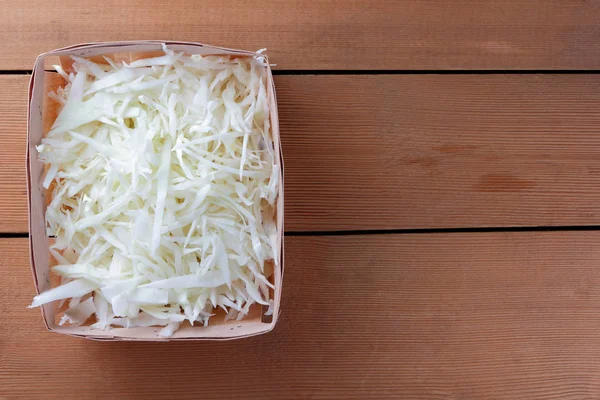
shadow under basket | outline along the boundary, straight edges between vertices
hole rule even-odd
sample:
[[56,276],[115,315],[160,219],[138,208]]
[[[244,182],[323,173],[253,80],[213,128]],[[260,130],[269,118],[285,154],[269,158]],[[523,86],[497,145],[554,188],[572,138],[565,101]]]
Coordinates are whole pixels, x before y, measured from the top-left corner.
[[[163,42],[172,50],[189,54],[216,55],[229,55],[233,57],[256,57],[258,53],[209,46],[197,43],[162,41],[137,41],[127,42],[98,43],[77,45],[42,54],[36,59],[29,87],[27,152],[26,157],[29,216],[29,229],[30,261],[36,289],[38,294],[55,286],[57,282],[51,275],[51,258],[48,251],[49,241],[46,232],[45,214],[47,202],[47,190],[43,188],[44,164],[38,160],[36,147],[52,124],[57,114],[57,106],[47,99],[47,93],[66,83],[59,74],[44,72],[55,64],[61,65],[68,71],[71,66],[70,55],[98,60],[103,56],[126,61],[156,56],[161,53]],[[276,219],[278,234],[277,257],[270,280],[276,288],[270,292],[274,303],[272,316],[265,316],[266,307],[254,303],[243,320],[225,320],[226,313],[221,310],[215,312],[207,327],[185,323],[168,338],[157,335],[163,327],[110,328],[106,330],[94,329],[89,326],[93,321],[81,326],[60,326],[58,322],[62,312],[56,302],[42,305],[42,314],[47,328],[53,332],[99,340],[128,340],[151,341],[188,340],[227,340],[252,336],[268,332],[274,328],[280,311],[284,253],[283,238],[283,165],[275,91],[272,74],[268,61],[265,69],[270,111],[271,132],[276,152],[276,162],[280,168],[280,181],[278,197],[276,203]]]

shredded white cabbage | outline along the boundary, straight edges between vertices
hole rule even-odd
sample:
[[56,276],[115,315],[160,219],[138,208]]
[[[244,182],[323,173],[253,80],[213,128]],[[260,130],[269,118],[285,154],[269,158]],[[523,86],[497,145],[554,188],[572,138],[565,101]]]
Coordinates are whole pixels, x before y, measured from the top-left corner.
[[57,237],[50,250],[58,265],[52,270],[61,276],[62,284],[35,297],[31,307],[67,298],[72,300],[60,323],[79,325],[95,315],[93,328],[163,326],[160,335],[170,336],[184,320],[206,326],[217,306],[228,312],[227,319],[244,317],[254,303],[273,306],[265,261],[271,260],[277,265],[277,231],[274,219],[279,175],[270,130],[264,58],[187,55],[173,52],[163,45],[164,55],[118,65],[111,60],[101,64],[73,56],[73,72],[69,74],[56,67],[68,83],[48,96],[61,104],[62,108],[53,126],[37,149],[48,170],[42,185],[52,192],[46,214],[48,234]]

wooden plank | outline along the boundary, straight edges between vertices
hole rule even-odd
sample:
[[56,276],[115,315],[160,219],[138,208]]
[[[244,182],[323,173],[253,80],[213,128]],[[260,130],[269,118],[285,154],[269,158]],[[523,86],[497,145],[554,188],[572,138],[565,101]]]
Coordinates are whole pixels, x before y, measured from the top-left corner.
[[249,0],[224,1],[211,0],[200,3],[190,0],[177,2],[149,1],[36,0],[32,1],[4,0],[0,17],[0,69],[30,69],[36,55],[55,48],[84,42],[141,39],[171,39],[200,42],[252,50],[266,47],[279,69],[570,69],[596,69],[600,67],[600,45],[597,39],[600,34],[600,5],[593,1],[554,0],[484,0],[473,2],[458,0],[403,0],[375,0],[366,5],[361,1],[331,0],[319,1]]
[[27,217],[27,194],[25,170],[26,134],[28,76],[6,75],[0,77],[0,85],[4,89],[0,91],[0,232],[28,232]]
[[0,239],[0,267],[4,290],[0,291],[0,398],[21,398],[68,399],[72,398],[183,399],[257,399],[303,398],[320,399],[555,399],[570,400],[600,397],[600,275],[598,271],[600,232],[571,232],[293,237],[286,239],[286,270],[282,317],[274,332],[265,336],[230,342],[153,344],[85,341],[45,332],[39,310],[26,310],[34,293],[28,263],[26,239]]
[[[596,75],[545,75],[454,75],[276,76],[286,174],[286,228],[290,231],[560,225],[600,225],[600,118],[598,106],[600,82]],[[0,76],[0,134],[5,145],[0,147],[0,179],[4,189],[0,194],[0,231],[27,231],[23,154],[25,146],[25,107],[27,76]]]

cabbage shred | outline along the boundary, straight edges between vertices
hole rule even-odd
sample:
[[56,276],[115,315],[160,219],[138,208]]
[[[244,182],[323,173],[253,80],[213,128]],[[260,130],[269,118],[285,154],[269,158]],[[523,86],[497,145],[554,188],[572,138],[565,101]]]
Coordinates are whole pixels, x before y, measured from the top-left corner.
[[70,298],[69,307],[60,323],[79,325],[95,314],[94,328],[164,326],[161,335],[170,336],[185,319],[193,324],[207,325],[216,308],[227,311],[227,319],[244,317],[254,303],[268,305],[271,313],[273,302],[269,297],[271,262],[277,264],[277,233],[274,215],[280,175],[270,130],[264,58],[188,55],[174,52],[163,45],[164,55],[120,64],[108,59],[106,65],[73,56],[73,72],[67,74],[60,66],[55,67],[67,84],[48,95],[62,106],[54,124],[37,149],[48,170],[42,185],[50,191],[52,199],[46,210],[47,233],[57,238],[49,249],[56,261],[53,271],[61,277],[61,285],[35,297],[32,306]]

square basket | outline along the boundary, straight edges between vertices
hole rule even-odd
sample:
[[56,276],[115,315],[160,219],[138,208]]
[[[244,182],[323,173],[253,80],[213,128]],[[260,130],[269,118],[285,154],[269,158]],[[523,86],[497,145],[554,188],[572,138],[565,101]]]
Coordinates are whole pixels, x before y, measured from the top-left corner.
[[[216,55],[230,55],[238,57],[255,57],[258,53],[209,46],[197,43],[166,41],[135,41],[129,42],[94,43],[71,46],[42,54],[36,59],[29,87],[28,130],[26,159],[29,217],[29,238],[31,267],[37,294],[52,288],[50,257],[48,249],[49,239],[46,233],[45,213],[46,209],[46,190],[42,186],[45,165],[38,160],[36,148],[56,117],[57,109],[47,98],[47,93],[65,83],[60,75],[45,71],[55,64],[61,65],[68,72],[71,67],[70,55],[93,59],[108,56],[116,60],[132,61],[141,58],[152,57],[162,53],[162,45],[165,44],[172,50],[189,54]],[[272,278],[275,288],[273,293],[274,307],[272,317],[264,318],[264,309],[258,304],[254,304],[245,318],[239,321],[224,321],[225,313],[218,313],[211,319],[208,327],[183,325],[170,338],[158,337],[159,327],[113,328],[105,330],[93,329],[88,326],[60,326],[56,323],[57,307],[53,302],[42,306],[42,314],[47,328],[54,332],[100,340],[137,340],[144,341],[199,340],[203,339],[226,340],[246,337],[265,333],[273,329],[279,315],[283,273],[283,161],[281,151],[277,106],[272,73],[267,61],[266,72],[270,114],[271,132],[277,156],[276,161],[280,168],[280,182],[276,208],[276,220],[278,230],[277,257]]]

